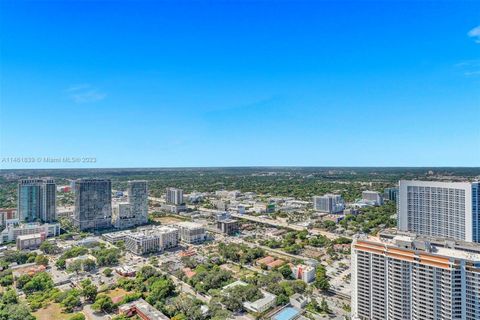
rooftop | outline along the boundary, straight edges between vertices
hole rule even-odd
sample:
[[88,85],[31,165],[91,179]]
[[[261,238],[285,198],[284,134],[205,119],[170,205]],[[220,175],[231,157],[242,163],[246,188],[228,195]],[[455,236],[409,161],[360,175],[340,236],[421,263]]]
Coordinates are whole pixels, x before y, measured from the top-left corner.
[[36,233],[32,234],[24,235],[19,235],[17,238],[17,239],[22,240],[33,239],[40,238],[42,237],[42,233]]
[[182,221],[174,224],[178,226],[190,229],[203,228],[203,226],[201,224],[193,222],[187,221]]
[[152,306],[147,302],[143,299],[139,299],[137,300],[126,304],[120,307],[120,312],[124,312],[130,309],[135,308],[135,312],[141,311],[140,312],[147,318],[145,319],[154,320],[168,320],[169,318],[167,317],[161,312]]
[[[397,248],[422,253],[429,253],[427,254],[442,256],[448,258],[454,258],[468,260],[475,262],[480,263],[480,251],[477,245],[469,243],[451,241],[451,243],[445,243],[443,244],[436,242],[438,239],[426,237],[421,237],[414,234],[400,233],[392,234],[390,238],[386,237],[357,236],[357,241],[366,241],[376,243],[384,246],[385,249],[392,248]],[[469,247],[472,251],[467,251]]]
[[263,297],[253,302],[245,302],[244,305],[245,308],[250,309],[257,310],[262,309],[262,307],[271,303],[276,300],[276,295],[275,295],[263,290],[261,290]]

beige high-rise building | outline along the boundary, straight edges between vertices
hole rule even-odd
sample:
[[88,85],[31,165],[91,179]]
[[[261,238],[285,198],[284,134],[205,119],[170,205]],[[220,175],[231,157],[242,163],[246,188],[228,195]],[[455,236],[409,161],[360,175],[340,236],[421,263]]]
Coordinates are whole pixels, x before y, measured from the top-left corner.
[[352,319],[373,320],[476,320],[480,319],[480,246],[464,242],[455,242],[438,239],[418,238],[411,234],[397,235],[390,237],[355,239],[352,244]]

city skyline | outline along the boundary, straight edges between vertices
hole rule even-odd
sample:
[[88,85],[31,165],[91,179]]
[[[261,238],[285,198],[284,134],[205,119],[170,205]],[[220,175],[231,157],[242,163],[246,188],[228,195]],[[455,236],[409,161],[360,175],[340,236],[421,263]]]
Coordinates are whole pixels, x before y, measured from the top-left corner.
[[[152,2],[44,2],[2,1],[0,25],[2,41],[1,65],[2,77],[0,100],[0,143],[1,169],[30,168],[68,168],[291,166],[478,166],[480,155],[479,103],[480,65],[479,58],[480,4],[472,2],[315,2],[311,1],[291,2]],[[44,162],[44,158],[92,158],[95,162]],[[8,162],[9,158],[43,159],[39,162]]]

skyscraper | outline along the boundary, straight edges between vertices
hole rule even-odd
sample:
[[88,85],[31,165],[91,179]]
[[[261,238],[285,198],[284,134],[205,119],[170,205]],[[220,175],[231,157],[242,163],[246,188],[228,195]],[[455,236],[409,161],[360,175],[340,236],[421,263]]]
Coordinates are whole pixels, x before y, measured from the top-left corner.
[[23,179],[18,182],[18,195],[17,206],[18,208],[20,221],[25,222],[51,222],[56,220],[56,185],[54,180],[50,178],[37,178],[33,179]]
[[179,205],[183,203],[183,190],[175,188],[167,188],[166,191],[166,202],[170,204],[172,204]]
[[351,278],[352,290],[352,319],[371,320],[449,320],[453,319],[470,320],[480,319],[480,248],[476,245],[469,243],[450,243],[440,242],[433,244],[426,238],[417,238],[411,235],[397,235],[389,239],[381,238],[354,239],[352,246],[352,274]]
[[93,229],[99,229],[111,227],[112,210],[111,201],[111,181],[107,179],[80,179],[75,182],[75,208],[73,220],[74,226],[79,228],[80,230]]
[[147,182],[143,180],[128,181],[128,197],[131,208],[131,212],[137,219],[139,224],[146,223],[148,219],[148,193]]
[[42,206],[43,210],[42,211],[41,218],[43,222],[51,222],[56,221],[56,185],[54,180],[50,178],[44,179],[42,197],[43,195]]
[[120,229],[132,227],[143,224],[148,223],[148,196],[147,181],[128,181],[128,203],[122,202],[113,204],[112,223],[115,228],[120,228]]
[[398,188],[385,188],[384,191],[384,199],[386,199],[392,201],[396,201],[398,196]]
[[435,237],[441,237],[472,242],[480,242],[480,182],[445,182],[423,181],[400,181],[399,186],[398,209],[398,229],[404,231],[408,231],[423,235],[427,235]]
[[340,195],[330,194],[326,194],[322,196],[314,196],[313,198],[314,210],[321,211],[319,212],[334,213],[338,213],[343,211],[344,207],[344,203],[343,199]]

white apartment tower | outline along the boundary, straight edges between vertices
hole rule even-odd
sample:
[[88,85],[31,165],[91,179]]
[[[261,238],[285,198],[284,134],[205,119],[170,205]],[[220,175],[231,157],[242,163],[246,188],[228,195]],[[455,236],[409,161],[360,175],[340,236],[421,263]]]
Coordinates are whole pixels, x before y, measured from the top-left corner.
[[407,231],[416,233],[422,235],[437,237],[441,237],[472,242],[480,242],[480,182],[444,182],[422,181],[402,181],[399,182],[398,209],[398,229],[402,231]]
[[419,240],[409,236],[396,236],[392,239],[355,239],[352,245],[352,318],[364,320],[476,320],[480,319],[480,249],[477,245],[463,243],[462,248],[444,246],[440,247],[432,245],[426,240]]
[[166,202],[169,204],[179,205],[183,203],[183,191],[182,189],[172,188],[167,188],[166,191]]
[[313,199],[314,210],[322,212],[331,213],[337,213],[341,212],[345,209],[344,201],[341,195],[331,194],[326,194],[322,196],[314,196]]

